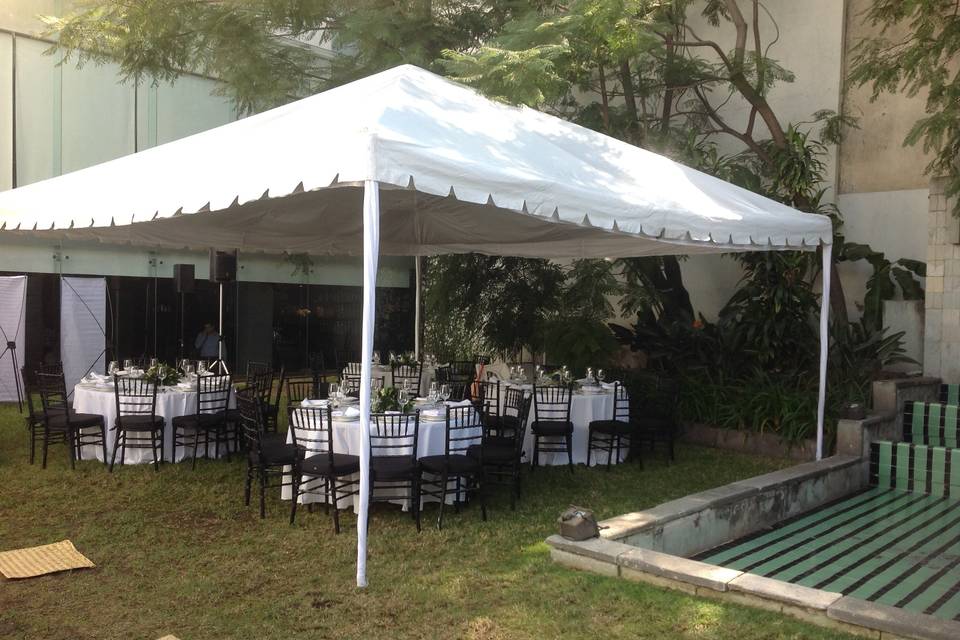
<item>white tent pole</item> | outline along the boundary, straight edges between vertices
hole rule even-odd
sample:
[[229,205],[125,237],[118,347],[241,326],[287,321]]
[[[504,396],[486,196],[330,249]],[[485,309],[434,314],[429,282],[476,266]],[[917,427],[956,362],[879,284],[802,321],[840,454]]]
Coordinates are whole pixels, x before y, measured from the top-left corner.
[[380,213],[378,182],[367,180],[364,184],[363,215],[363,303],[360,398],[360,419],[361,437],[359,507],[357,533],[358,538],[357,553],[357,587],[366,587],[366,560],[369,488],[370,484],[369,471],[369,447],[372,358],[375,322],[376,283],[379,257]]
[[826,395],[826,384],[829,341],[829,324],[830,292],[832,265],[832,244],[822,244],[822,294],[820,320],[820,359],[817,428],[816,459],[819,460],[823,458],[824,422]]
[[422,320],[421,312],[422,278],[422,256],[416,256],[415,261],[415,352],[415,356],[418,361],[421,357],[421,334],[422,330],[421,326]]

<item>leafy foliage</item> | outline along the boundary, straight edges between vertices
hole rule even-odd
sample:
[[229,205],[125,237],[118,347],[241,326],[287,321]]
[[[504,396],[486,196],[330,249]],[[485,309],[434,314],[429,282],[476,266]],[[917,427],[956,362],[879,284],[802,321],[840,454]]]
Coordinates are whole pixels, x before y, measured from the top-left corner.
[[931,176],[949,176],[947,196],[960,195],[960,169],[956,161],[960,151],[960,77],[955,71],[960,55],[960,15],[954,0],[874,0],[865,13],[865,19],[880,28],[880,35],[857,43],[849,80],[860,86],[871,85],[873,101],[883,93],[905,92],[912,97],[926,91],[926,116],[916,122],[904,141],[905,146],[922,143],[924,151],[934,155],[925,170]]

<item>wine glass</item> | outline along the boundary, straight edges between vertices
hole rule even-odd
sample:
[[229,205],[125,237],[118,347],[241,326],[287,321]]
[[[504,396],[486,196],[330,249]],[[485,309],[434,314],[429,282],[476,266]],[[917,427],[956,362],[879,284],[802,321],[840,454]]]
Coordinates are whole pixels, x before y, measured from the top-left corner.
[[132,359],[125,359],[123,364],[123,368],[125,372],[131,372],[133,368],[133,363]]
[[438,399],[439,395],[438,385],[436,381],[431,381],[429,389],[429,398],[432,402],[436,403]]
[[110,376],[114,376],[118,370],[118,365],[117,361],[110,361],[108,365],[107,371]]
[[374,365],[379,365],[380,363],[380,354],[378,350],[374,350],[372,356]]
[[328,396],[333,408],[337,408],[339,405],[339,401],[340,385],[335,382],[329,383]]
[[157,358],[154,357],[149,359],[149,368],[156,368],[159,362]]
[[195,368],[193,364],[186,360],[186,364],[184,364],[184,374],[187,378],[193,376],[195,372]]
[[199,360],[197,364],[197,375],[204,375],[207,371],[207,362],[204,360]]
[[597,370],[597,378],[600,382],[601,384],[605,381],[606,377],[606,373],[604,369],[603,370],[602,368]]
[[442,384],[440,387],[440,398],[445,402],[450,399],[451,393],[451,389],[449,384]]

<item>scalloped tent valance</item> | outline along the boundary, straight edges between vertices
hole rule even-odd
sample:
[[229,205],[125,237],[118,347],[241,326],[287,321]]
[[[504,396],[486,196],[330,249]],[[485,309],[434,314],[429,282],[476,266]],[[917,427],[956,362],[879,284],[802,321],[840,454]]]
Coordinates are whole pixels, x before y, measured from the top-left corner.
[[386,187],[381,196],[384,230],[381,252],[388,255],[426,255],[459,251],[548,257],[617,256],[812,248],[831,241],[831,224],[826,217],[802,213],[642,149],[536,111],[492,102],[471,90],[408,64],[206,132],[68,174],[0,194],[0,228],[9,231],[154,246],[191,247],[221,246],[250,251],[302,251],[317,254],[360,254],[360,183],[370,179]]

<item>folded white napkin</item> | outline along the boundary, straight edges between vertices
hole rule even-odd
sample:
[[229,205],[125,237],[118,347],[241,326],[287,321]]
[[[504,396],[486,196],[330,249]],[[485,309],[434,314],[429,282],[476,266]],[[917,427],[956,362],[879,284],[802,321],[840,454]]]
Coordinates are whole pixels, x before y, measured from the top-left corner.
[[355,407],[349,407],[343,412],[344,417],[350,418],[355,417],[359,417],[360,413],[359,409]]
[[328,405],[328,400],[324,399],[304,399],[301,403],[301,407],[322,407]]
[[444,403],[445,405],[453,408],[458,407],[462,407],[471,406],[472,402],[467,399],[458,402],[448,401]]
[[610,390],[614,389],[615,384],[619,384],[615,382],[609,382],[611,383],[603,382],[601,386],[605,389]]

